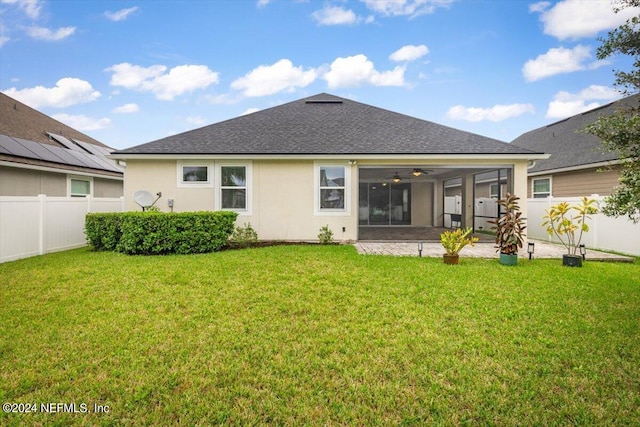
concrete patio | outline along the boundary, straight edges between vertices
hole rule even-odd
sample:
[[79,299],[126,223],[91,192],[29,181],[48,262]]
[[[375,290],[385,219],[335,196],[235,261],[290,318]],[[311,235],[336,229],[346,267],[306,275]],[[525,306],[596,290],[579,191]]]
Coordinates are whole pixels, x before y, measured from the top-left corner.
[[[359,254],[370,255],[409,256],[418,256],[418,243],[402,241],[395,242],[389,241],[378,241],[372,242],[360,241],[354,244]],[[534,259],[551,258],[561,259],[566,250],[563,246],[536,240],[535,245]],[[493,258],[499,258],[493,243],[482,242],[477,244],[473,247],[467,246],[460,253],[460,257]],[[633,262],[634,258],[587,249],[586,261],[631,262]],[[431,241],[423,243],[422,257],[442,257],[444,251],[440,243]],[[521,258],[528,258],[526,244],[519,254]]]

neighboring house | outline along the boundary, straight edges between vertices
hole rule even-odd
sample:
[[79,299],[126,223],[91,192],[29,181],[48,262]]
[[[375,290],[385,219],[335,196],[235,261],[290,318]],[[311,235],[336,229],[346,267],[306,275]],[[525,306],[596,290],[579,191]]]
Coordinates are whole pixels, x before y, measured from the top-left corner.
[[86,135],[0,92],[0,196],[35,196],[39,194],[57,197],[83,197],[89,195],[96,197],[121,197],[123,193],[123,179],[124,167],[106,156],[114,150]]
[[442,227],[445,223],[445,183],[458,179],[462,201],[462,226],[474,226],[475,176],[482,176],[484,186],[489,176],[504,177],[507,188],[518,193],[526,192],[528,162],[546,158],[546,154],[324,93],[116,152],[110,158],[126,160],[125,201],[128,210],[139,209],[132,196],[138,189],[163,194],[157,205],[163,210],[187,211],[228,209],[239,212],[238,224],[251,223],[262,239],[315,240],[322,226],[328,225],[337,240],[357,240],[362,227]]
[[513,141],[512,145],[550,154],[550,158],[537,160],[528,170],[529,180],[527,196],[531,198],[588,196],[594,194],[604,196],[609,195],[618,182],[619,172],[619,153],[605,150],[599,138],[583,132],[584,128],[601,116],[611,115],[621,107],[638,106],[640,95],[634,95],[523,134]]

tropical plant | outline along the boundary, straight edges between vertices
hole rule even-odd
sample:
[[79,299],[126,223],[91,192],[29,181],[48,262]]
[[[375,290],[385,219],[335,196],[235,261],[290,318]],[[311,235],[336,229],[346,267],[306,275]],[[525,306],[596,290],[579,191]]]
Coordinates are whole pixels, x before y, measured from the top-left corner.
[[440,235],[441,239],[441,243],[446,252],[447,255],[453,256],[458,255],[463,248],[468,245],[475,246],[475,243],[479,240],[477,237],[471,236],[472,228],[462,229],[460,228],[455,230],[446,231]]
[[545,220],[542,225],[550,235],[555,235],[567,249],[569,255],[578,255],[578,250],[584,233],[589,231],[589,227],[585,220],[590,219],[590,215],[595,214],[599,211],[595,205],[595,200],[585,196],[581,198],[579,205],[571,205],[567,202],[561,202],[548,209],[543,217]]
[[491,230],[495,231],[496,252],[507,255],[517,255],[519,248],[523,248],[524,234],[526,227],[518,202],[521,199],[515,195],[507,193],[505,198],[499,199],[497,202],[499,206],[499,211],[504,213],[499,218],[487,222],[493,224]]
[[320,232],[317,237],[318,237],[320,243],[323,244],[331,244],[333,241],[333,233],[331,229],[330,229],[328,225],[326,225],[320,228]]

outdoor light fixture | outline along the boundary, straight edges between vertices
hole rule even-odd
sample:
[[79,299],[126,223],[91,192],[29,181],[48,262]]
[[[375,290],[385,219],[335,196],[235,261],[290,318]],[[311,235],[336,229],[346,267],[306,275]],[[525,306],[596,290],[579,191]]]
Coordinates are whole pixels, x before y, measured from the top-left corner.
[[417,177],[421,175],[422,173],[423,172],[419,169],[414,169],[412,173],[413,175]]
[[531,260],[533,256],[535,249],[535,243],[533,242],[528,242],[527,251],[529,255],[529,260]]
[[396,172],[394,176],[392,178],[395,183],[399,182],[401,179],[397,172]]
[[579,247],[580,253],[582,257],[583,260],[587,259],[586,258],[586,248],[585,244],[580,244]]
[[418,249],[419,257],[422,257],[423,246],[423,242],[419,242],[418,245]]

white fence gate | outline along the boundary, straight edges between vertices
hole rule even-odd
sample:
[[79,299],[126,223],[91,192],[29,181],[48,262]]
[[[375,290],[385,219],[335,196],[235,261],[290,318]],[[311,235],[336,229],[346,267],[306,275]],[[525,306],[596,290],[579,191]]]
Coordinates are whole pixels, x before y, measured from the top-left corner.
[[[589,248],[615,251],[640,257],[640,223],[635,224],[626,217],[611,218],[601,214],[591,215],[591,220],[587,222],[590,228],[589,232],[583,235],[582,242]],[[549,237],[545,228],[541,226],[546,210],[557,203],[565,201],[574,204],[580,201],[579,197],[565,198],[558,198],[551,197],[543,199],[527,199],[528,213],[528,224],[527,233],[529,237],[552,242],[558,242],[554,237]],[[595,195],[590,197],[594,198],[600,206],[604,206],[603,197]]]
[[84,233],[85,215],[89,212],[124,212],[124,198],[60,197],[49,197],[42,195],[33,197],[8,196],[0,197],[0,263],[47,253],[75,248],[86,245],[86,237]]

